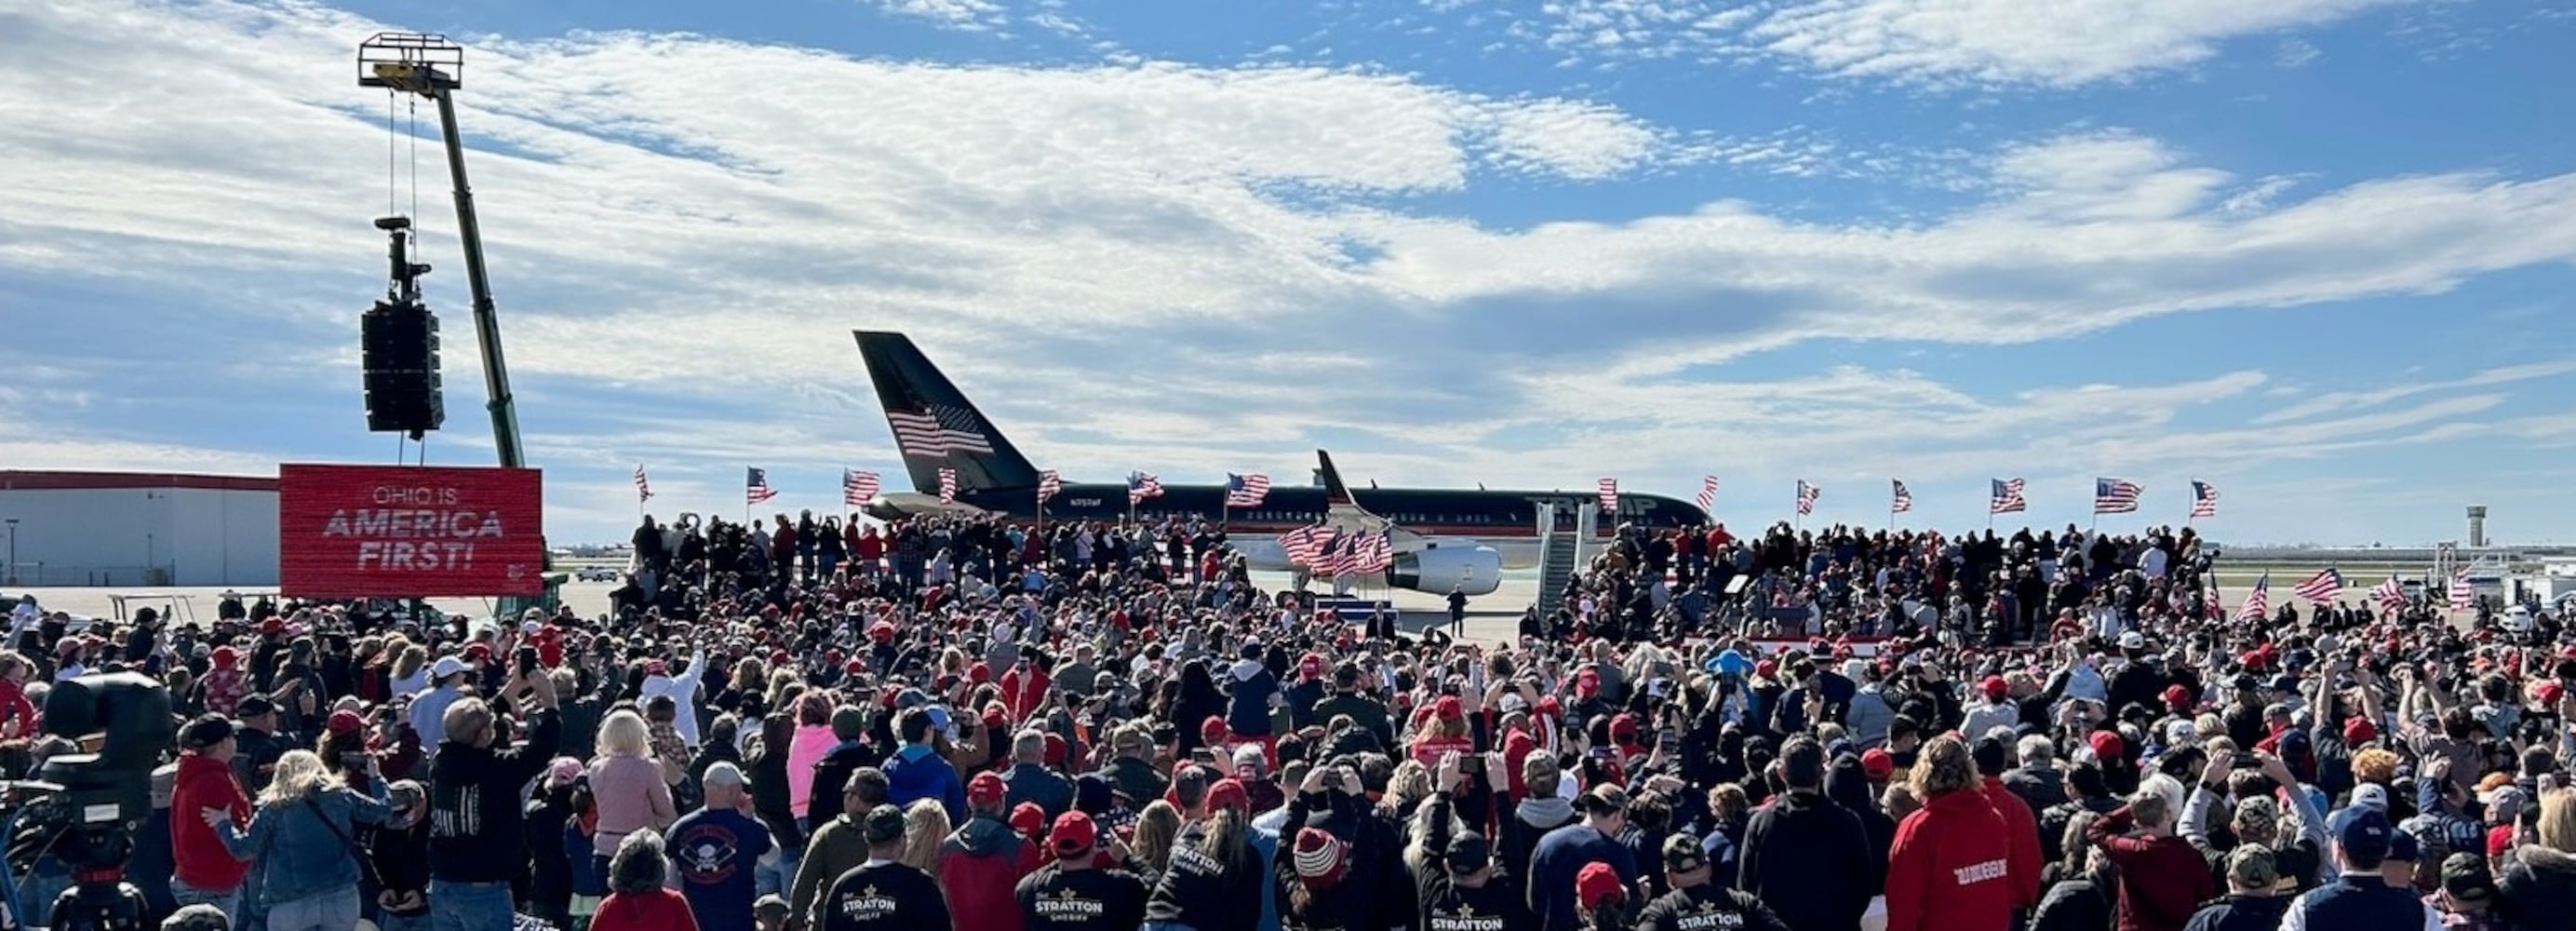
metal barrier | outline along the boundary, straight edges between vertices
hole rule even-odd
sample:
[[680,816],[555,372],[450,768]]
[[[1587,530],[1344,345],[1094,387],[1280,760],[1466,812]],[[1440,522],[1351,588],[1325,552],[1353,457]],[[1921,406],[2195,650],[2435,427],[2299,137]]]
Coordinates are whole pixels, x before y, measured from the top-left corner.
[[170,585],[174,570],[172,565],[131,565],[121,566],[69,565],[39,562],[9,564],[0,574],[0,584],[14,588],[63,587],[161,587]]

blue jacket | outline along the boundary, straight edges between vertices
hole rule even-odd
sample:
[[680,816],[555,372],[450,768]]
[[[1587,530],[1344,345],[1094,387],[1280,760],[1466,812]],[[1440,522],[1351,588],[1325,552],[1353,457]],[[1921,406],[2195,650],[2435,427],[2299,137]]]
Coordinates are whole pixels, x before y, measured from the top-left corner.
[[1546,931],[1572,931],[1579,926],[1573,892],[1576,875],[1583,866],[1595,861],[1610,864],[1634,900],[1638,875],[1631,849],[1579,820],[1549,832],[1538,843],[1530,859],[1528,889],[1531,909]]
[[2434,931],[2440,927],[2440,919],[2410,891],[2387,886],[2377,874],[2346,875],[2336,881],[2303,894],[2287,909],[2280,931]]
[[939,800],[947,811],[952,823],[962,822],[966,816],[962,783],[955,768],[929,745],[911,744],[903,747],[883,765],[882,770],[889,783],[887,802],[898,807],[907,807],[914,801],[926,798]]
[[353,848],[358,824],[382,825],[390,818],[390,810],[382,800],[386,788],[381,778],[370,776],[369,794],[363,795],[343,787],[331,787],[312,794],[312,806],[301,800],[264,803],[254,814],[247,830],[233,827],[228,821],[217,826],[222,840],[236,859],[254,863],[261,874],[263,900],[273,903],[285,903],[341,889],[356,890],[361,878]]

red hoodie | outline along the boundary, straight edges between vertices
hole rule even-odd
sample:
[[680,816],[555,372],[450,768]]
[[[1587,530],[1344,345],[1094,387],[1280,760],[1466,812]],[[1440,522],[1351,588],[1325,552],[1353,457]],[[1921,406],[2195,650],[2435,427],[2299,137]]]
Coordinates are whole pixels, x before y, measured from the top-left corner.
[[8,723],[14,721],[17,726],[15,736],[30,736],[40,732],[36,710],[26,695],[24,685],[15,680],[0,677],[0,727],[6,727]]
[[1019,880],[1038,869],[1041,864],[1037,848],[1012,831],[1006,822],[986,814],[974,814],[942,843],[936,862],[935,874],[956,927],[990,931],[1022,931],[1024,918],[1014,893]]
[[2005,822],[2009,847],[2008,858],[2012,874],[2011,881],[2016,893],[2015,906],[2024,909],[2034,908],[2040,900],[2040,875],[2043,870],[2036,819],[2027,802],[2004,785],[1998,777],[1984,777],[1979,791]]
[[1887,931],[2002,931],[2010,926],[2017,893],[2013,879],[2004,817],[1976,791],[1966,789],[1938,796],[1900,823],[1891,848],[1886,887]]
[[228,765],[189,751],[180,756],[172,800],[171,839],[176,879],[194,889],[220,892],[239,888],[251,865],[234,858],[216,834],[198,815],[205,808],[222,808],[230,813],[237,827],[248,825],[252,811],[250,802]]

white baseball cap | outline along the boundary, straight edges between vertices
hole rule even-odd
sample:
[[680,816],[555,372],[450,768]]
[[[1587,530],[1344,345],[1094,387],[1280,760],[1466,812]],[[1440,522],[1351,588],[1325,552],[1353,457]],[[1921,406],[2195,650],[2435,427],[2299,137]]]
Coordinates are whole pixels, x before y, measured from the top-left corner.
[[431,671],[433,680],[440,679],[465,672],[467,668],[465,662],[454,656],[441,656],[432,664]]

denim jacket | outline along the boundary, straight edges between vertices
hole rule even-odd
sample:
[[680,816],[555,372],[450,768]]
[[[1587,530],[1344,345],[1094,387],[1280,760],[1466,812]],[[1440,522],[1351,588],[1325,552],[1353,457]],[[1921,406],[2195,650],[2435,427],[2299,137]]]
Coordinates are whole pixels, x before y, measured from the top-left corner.
[[[343,889],[356,890],[362,878],[356,857],[364,855],[354,850],[357,824],[382,825],[390,819],[390,808],[382,801],[387,787],[381,778],[371,774],[367,795],[337,785],[312,793],[313,806],[300,799],[261,804],[246,829],[234,828],[228,821],[217,828],[226,847],[238,859],[252,863],[261,873],[263,899],[273,903],[289,902]],[[327,826],[314,814],[316,805],[331,823]]]

